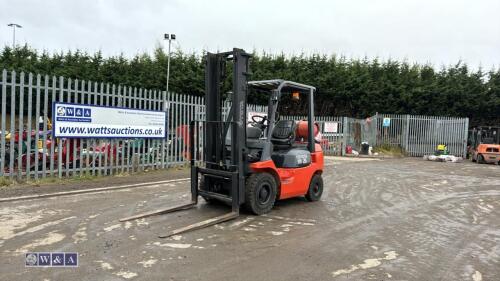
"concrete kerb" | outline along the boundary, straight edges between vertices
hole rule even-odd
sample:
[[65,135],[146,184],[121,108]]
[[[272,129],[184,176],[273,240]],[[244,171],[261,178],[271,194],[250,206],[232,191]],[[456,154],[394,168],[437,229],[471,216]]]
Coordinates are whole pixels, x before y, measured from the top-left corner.
[[8,202],[24,200],[29,200],[45,198],[61,196],[67,196],[88,193],[96,193],[114,190],[141,187],[150,185],[170,183],[177,182],[181,182],[190,180],[190,178],[183,178],[179,179],[169,180],[142,183],[125,185],[113,186],[100,188],[96,188],[81,190],[60,192],[40,194],[36,195],[31,195],[14,197],[0,198],[0,203],[4,202]]

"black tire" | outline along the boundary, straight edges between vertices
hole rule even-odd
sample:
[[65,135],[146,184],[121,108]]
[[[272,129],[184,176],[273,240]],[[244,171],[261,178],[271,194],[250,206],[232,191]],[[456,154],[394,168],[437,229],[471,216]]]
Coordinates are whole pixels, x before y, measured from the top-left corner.
[[482,164],[486,163],[485,162],[484,157],[482,154],[479,154],[477,158],[477,163]]
[[267,214],[273,207],[275,203],[277,196],[277,185],[274,176],[265,172],[261,173],[255,173],[249,176],[246,181],[245,194],[245,203],[244,205],[247,210],[257,215]]
[[[211,204],[216,202],[217,200],[212,198],[204,197],[206,196],[201,196],[204,200],[207,203]],[[201,176],[201,177],[198,184],[200,190],[203,190],[204,188],[204,176]]]
[[321,197],[323,192],[323,180],[321,175],[319,174],[314,174],[312,178],[310,183],[309,188],[305,196],[305,197],[308,201],[312,202],[320,200]]

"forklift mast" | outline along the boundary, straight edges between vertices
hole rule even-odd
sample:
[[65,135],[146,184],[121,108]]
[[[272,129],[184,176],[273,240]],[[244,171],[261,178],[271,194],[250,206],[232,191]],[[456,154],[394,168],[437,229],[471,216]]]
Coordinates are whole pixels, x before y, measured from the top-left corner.
[[[247,92],[247,80],[250,55],[241,50],[235,48],[232,52],[216,53],[208,53],[206,57],[206,70],[205,74],[206,86],[206,95],[205,99],[206,107],[206,120],[208,123],[231,123],[231,140],[236,140],[231,142],[231,160],[228,166],[237,166],[240,171],[244,168],[238,165],[241,163],[243,152],[246,148],[246,114]],[[219,166],[221,161],[225,161],[224,156],[224,148],[221,144],[225,143],[225,139],[220,139],[227,137],[228,129],[229,124],[225,124],[225,126],[209,125],[211,130],[208,130],[204,145],[205,145],[204,156],[207,163],[207,167]],[[221,92],[221,88],[225,73],[226,67],[226,63],[229,59],[233,61],[233,81],[231,96],[232,105],[230,109],[226,120],[223,119],[223,101]]]
[[[249,63],[250,55],[243,50],[236,48],[229,52],[217,53],[208,53],[206,57],[205,90],[206,121],[204,122],[205,130],[203,156],[205,167],[199,167],[193,158],[191,162],[191,187],[194,192],[193,197],[199,194],[207,198],[214,198],[231,203],[234,212],[245,201],[245,176],[248,169],[245,153],[247,151],[246,142],[247,91],[247,78],[249,74]],[[222,87],[227,62],[232,62],[233,70],[231,100],[231,105],[225,121],[223,114],[223,98]],[[212,191],[198,190],[198,176],[219,179],[231,184],[226,193],[220,194]],[[194,132],[196,126],[192,126]]]
[[471,142],[472,147],[475,148],[479,145],[484,143],[485,144],[500,144],[500,127],[486,126],[479,126],[481,127],[473,128],[470,134],[472,135]]

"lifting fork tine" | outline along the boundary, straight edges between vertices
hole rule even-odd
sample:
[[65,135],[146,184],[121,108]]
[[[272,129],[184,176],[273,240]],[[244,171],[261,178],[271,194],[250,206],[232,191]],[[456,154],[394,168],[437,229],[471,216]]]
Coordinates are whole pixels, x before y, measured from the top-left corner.
[[230,220],[237,218],[239,216],[239,212],[233,212],[235,211],[219,216],[202,221],[193,224],[180,228],[174,230],[167,234],[157,236],[160,238],[166,238],[171,236],[176,235],[203,228],[210,226]]
[[128,221],[136,219],[148,217],[167,213],[188,209],[193,207],[198,203],[196,202],[192,202],[190,203],[181,205],[165,209],[162,209],[150,212],[143,213],[128,217],[119,219],[120,222]]

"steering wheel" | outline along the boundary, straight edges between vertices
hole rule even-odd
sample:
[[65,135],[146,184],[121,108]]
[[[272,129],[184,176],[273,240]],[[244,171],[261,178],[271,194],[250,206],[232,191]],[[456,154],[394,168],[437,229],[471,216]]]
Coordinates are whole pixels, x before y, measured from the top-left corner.
[[254,114],[251,118],[252,122],[254,122],[250,125],[257,128],[261,129],[259,130],[264,130],[267,126],[266,121],[268,121],[267,116],[255,115]]

